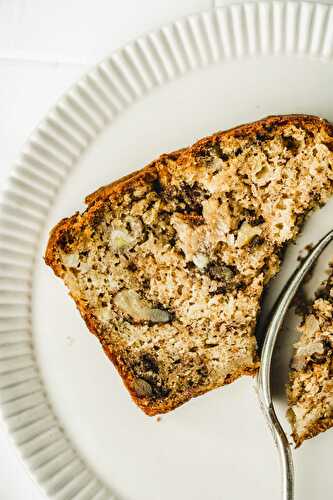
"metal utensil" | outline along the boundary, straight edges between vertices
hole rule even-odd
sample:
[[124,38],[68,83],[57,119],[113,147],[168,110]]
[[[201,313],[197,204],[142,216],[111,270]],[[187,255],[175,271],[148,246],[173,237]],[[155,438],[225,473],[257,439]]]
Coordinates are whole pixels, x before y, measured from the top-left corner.
[[260,369],[256,378],[256,388],[261,408],[274,439],[277,448],[279,453],[281,467],[282,483],[282,500],[294,500],[294,471],[291,450],[287,437],[276,415],[272,398],[270,380],[271,365],[274,348],[279,331],[292,300],[299,286],[307,273],[325,248],[333,239],[333,229],[315,245],[303,262],[291,277],[283,289],[273,308],[273,313],[267,329],[265,338],[261,353],[261,364]]

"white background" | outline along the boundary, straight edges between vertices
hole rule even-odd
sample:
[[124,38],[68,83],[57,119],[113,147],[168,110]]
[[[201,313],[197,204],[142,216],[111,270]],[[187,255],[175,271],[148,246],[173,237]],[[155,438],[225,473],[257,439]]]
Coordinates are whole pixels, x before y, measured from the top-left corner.
[[[0,143],[1,147],[0,166],[0,185],[2,185],[23,144],[35,126],[66,89],[88,68],[125,42],[176,18],[197,11],[226,3],[227,0],[213,1],[209,0],[0,0]],[[39,500],[44,498],[20,462],[2,424],[0,430],[0,500]]]

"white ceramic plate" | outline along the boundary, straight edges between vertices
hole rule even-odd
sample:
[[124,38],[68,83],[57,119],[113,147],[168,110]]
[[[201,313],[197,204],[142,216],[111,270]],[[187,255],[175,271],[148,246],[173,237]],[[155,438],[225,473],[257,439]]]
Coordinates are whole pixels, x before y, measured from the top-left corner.
[[[333,120],[333,9],[323,5],[292,2],[271,2],[236,5],[191,16],[137,40],[106,59],[76,84],[47,116],[27,143],[14,169],[1,201],[0,230],[0,393],[1,409],[11,435],[25,462],[49,498],[65,500],[85,500],[113,498],[125,500],[161,500],[278,499],[280,479],[276,453],[258,407],[251,380],[246,378],[192,401],[158,421],[145,416],[131,401],[112,365],[103,354],[97,340],[89,334],[62,285],[41,260],[49,229],[61,218],[82,207],[83,197],[99,186],[142,166],[161,153],[179,148],[215,131],[260,118],[268,114],[298,112],[318,114]],[[332,430],[306,444],[295,452],[297,499],[330,498],[333,485],[331,470]],[[310,219],[296,247],[290,249],[282,272],[271,288],[265,307],[266,313],[274,297],[294,267],[298,253],[308,242],[317,240],[332,224],[332,202]],[[273,378],[281,415],[286,410],[283,391],[295,318],[290,315],[276,358]]]

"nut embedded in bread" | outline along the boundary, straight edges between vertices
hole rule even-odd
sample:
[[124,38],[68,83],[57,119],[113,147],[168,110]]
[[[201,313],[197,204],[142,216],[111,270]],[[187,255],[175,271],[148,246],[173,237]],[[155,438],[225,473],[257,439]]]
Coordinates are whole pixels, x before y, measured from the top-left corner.
[[292,428],[292,435],[297,447],[305,440],[315,436],[333,426],[333,272],[325,286],[311,306],[309,311],[304,316],[303,321],[299,329],[301,336],[296,344],[289,375],[288,396],[289,402],[288,415]]
[[98,337],[106,353],[114,363],[136,403],[149,415],[170,411],[193,397],[229,383],[243,375],[255,373],[258,367],[255,330],[263,289],[279,269],[282,252],[287,242],[295,238],[306,215],[313,209],[324,203],[333,191],[333,127],[323,120],[312,116],[292,115],[272,117],[205,138],[188,148],[162,156],[143,169],[99,190],[88,197],[86,211],[63,220],[52,231],[46,252],[46,262],[65,283],[89,329]]

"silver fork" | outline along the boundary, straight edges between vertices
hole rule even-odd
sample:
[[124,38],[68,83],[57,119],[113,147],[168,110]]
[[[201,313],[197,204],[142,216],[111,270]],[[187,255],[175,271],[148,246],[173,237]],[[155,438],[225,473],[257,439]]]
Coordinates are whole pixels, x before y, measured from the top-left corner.
[[333,229],[316,244],[303,262],[291,277],[283,289],[273,308],[273,313],[267,329],[261,353],[261,364],[260,369],[256,378],[256,388],[260,406],[274,439],[279,455],[281,468],[282,484],[282,500],[294,500],[294,469],[290,445],[287,437],[276,415],[272,398],[270,380],[271,365],[273,352],[277,337],[285,316],[292,300],[299,286],[307,273],[325,248],[333,239]]

